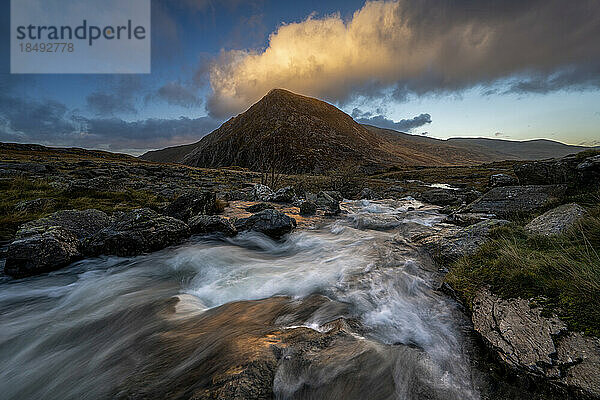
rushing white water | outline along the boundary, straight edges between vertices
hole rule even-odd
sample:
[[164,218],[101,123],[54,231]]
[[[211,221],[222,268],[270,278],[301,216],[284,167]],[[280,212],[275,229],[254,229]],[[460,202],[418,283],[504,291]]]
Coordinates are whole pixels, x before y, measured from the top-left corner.
[[[136,352],[139,345],[163,329],[164,319],[156,305],[177,295],[177,316],[185,318],[232,301],[258,299],[284,295],[300,298],[317,293],[351,305],[353,314],[364,324],[368,336],[379,343],[408,345],[422,350],[424,355],[413,360],[392,352],[390,356],[398,359],[394,377],[396,399],[419,399],[410,383],[412,371],[426,371],[430,386],[447,394],[447,398],[479,398],[470,380],[469,363],[464,353],[455,305],[436,291],[436,274],[407,242],[411,234],[440,222],[442,216],[411,198],[401,201],[375,202],[361,201],[343,203],[347,215],[320,229],[298,231],[279,243],[257,233],[243,233],[232,239],[196,238],[182,245],[144,256],[127,259],[110,257],[85,260],[49,275],[19,280],[6,280],[0,283],[0,397],[8,399],[86,399],[106,398],[125,380],[133,367],[145,362],[144,355]],[[317,329],[331,317],[314,314],[305,325]],[[290,393],[289,388],[275,387],[276,393]]]

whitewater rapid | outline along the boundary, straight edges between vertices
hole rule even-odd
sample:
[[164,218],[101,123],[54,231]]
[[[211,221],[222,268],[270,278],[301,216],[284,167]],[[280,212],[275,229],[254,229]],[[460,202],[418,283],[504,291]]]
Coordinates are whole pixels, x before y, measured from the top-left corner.
[[[415,387],[416,375],[426,370],[427,384],[450,399],[478,399],[479,395],[472,380],[462,326],[464,322],[455,303],[436,290],[440,282],[438,273],[429,260],[410,243],[410,236],[429,229],[444,218],[436,209],[409,198],[395,201],[346,201],[341,205],[346,213],[338,219],[313,229],[298,230],[279,243],[257,233],[242,233],[233,238],[195,237],[182,245],[144,256],[129,258],[105,257],[83,260],[64,269],[42,276],[18,280],[6,279],[0,282],[0,397],[7,399],[109,399],[118,386],[129,379],[132,370],[149,361],[141,346],[166,330],[170,320],[192,318],[229,302],[284,296],[300,299],[319,294],[348,305],[351,315],[363,324],[365,338],[388,346],[393,366],[393,399],[418,399],[420,388]],[[302,324],[316,330],[336,316],[316,312]],[[289,379],[274,382],[274,392],[278,398],[292,398],[294,389],[289,386]],[[165,315],[158,306],[171,298],[178,298],[173,315]],[[402,356],[406,346],[420,350],[419,357]],[[291,328],[282,321],[282,329]]]

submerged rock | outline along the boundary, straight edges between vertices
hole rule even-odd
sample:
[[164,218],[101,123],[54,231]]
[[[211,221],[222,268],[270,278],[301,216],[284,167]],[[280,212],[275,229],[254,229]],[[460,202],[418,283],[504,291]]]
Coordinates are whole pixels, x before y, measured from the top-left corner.
[[[247,399],[260,400],[283,399],[355,399],[383,400],[396,398],[399,389],[409,398],[444,400],[455,397],[449,385],[437,384],[437,368],[431,368],[434,362],[420,349],[406,345],[386,345],[361,336],[362,328],[358,321],[346,317],[348,306],[317,295],[299,299],[277,296],[261,300],[231,302],[183,320],[166,334],[156,336],[156,340],[146,344],[149,361],[139,365],[133,376],[121,383],[116,397],[125,399]],[[396,382],[399,365],[402,369],[402,381]],[[315,329],[304,326],[309,319],[319,321],[310,323]]]
[[85,253],[89,255],[97,255],[101,254],[123,256],[131,256],[158,250],[179,242],[190,235],[190,229],[185,223],[177,219],[159,214],[152,210],[146,208],[125,212],[115,213],[111,224],[87,239],[83,243]]
[[191,218],[188,224],[192,234],[215,233],[222,233],[227,236],[234,236],[237,234],[237,230],[230,220],[221,216],[216,216],[198,215],[198,216]]
[[193,191],[188,191],[181,195],[169,204],[164,210],[165,215],[184,221],[188,221],[193,216],[200,214],[210,215],[216,213],[216,197],[215,193],[210,191],[192,190]]
[[600,338],[586,337],[578,333],[568,332],[564,323],[557,318],[543,316],[540,308],[532,308],[528,300],[519,298],[504,300],[485,289],[479,291],[474,298],[472,318],[474,329],[480,335],[487,346],[505,366],[511,369],[526,373],[548,384],[566,388],[570,392],[575,393],[583,398],[600,398]]
[[564,196],[567,188],[566,185],[531,185],[529,186],[517,186],[497,187],[492,189],[476,200],[459,210],[459,213],[477,213],[492,214],[499,218],[508,219],[533,212],[548,206],[561,200]]
[[585,215],[586,211],[584,208],[574,203],[565,204],[548,211],[534,219],[525,226],[525,230],[533,234],[548,235],[554,235],[563,233],[572,227]]
[[272,209],[264,210],[249,217],[239,219],[235,222],[235,226],[238,231],[253,231],[260,232],[275,239],[279,239],[284,235],[291,232],[296,226],[296,220],[279,211]]

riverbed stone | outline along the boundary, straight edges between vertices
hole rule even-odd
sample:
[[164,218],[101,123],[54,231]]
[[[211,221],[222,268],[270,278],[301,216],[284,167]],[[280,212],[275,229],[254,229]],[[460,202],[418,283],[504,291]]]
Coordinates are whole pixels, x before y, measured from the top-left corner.
[[5,274],[16,278],[44,273],[59,269],[81,258],[80,243],[76,235],[72,232],[60,226],[53,226],[37,233],[33,233],[12,242],[8,247],[7,252],[7,256],[4,268]]
[[337,196],[335,192],[321,191],[317,195],[315,200],[315,204],[316,204],[318,208],[324,210],[325,215],[338,215],[341,211],[339,204],[341,200],[336,199],[342,196],[341,195],[336,198],[331,195]]
[[296,198],[296,194],[294,190],[291,186],[287,186],[278,190],[272,194],[266,197],[269,201],[277,203],[293,203]]
[[257,201],[266,202],[270,201],[271,196],[275,195],[274,194],[273,190],[269,187],[265,185],[261,184],[257,184],[253,186],[251,194],[252,200]]
[[230,220],[224,217],[215,215],[211,216],[205,215],[198,215],[189,220],[188,223],[192,234],[222,233],[227,236],[234,236],[237,234],[237,230]]
[[111,224],[83,242],[84,252],[88,255],[97,255],[101,254],[123,256],[133,256],[158,250],[179,242],[190,235],[190,228],[183,221],[167,216],[162,215],[147,208],[123,212],[119,212],[114,215]]
[[251,231],[260,232],[275,239],[279,239],[284,235],[291,232],[296,226],[296,220],[279,211],[272,209],[264,210],[249,217],[236,220],[235,226],[238,231]]

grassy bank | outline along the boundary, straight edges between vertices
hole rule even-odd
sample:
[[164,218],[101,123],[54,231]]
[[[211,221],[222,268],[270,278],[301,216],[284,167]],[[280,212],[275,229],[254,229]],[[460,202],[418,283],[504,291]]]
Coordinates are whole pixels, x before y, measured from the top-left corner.
[[[480,287],[489,286],[492,292],[507,298],[515,297],[536,298],[536,302],[548,313],[555,312],[571,329],[600,337],[600,204],[598,202],[589,208],[589,212],[585,218],[566,234],[547,237],[527,234],[521,225],[513,224],[493,230],[491,238],[475,255],[461,259],[455,262],[446,278],[448,283],[454,288],[466,304],[470,305],[475,293]],[[585,198],[594,199],[593,195]]]
[[[95,208],[110,213],[117,210],[125,210],[142,207],[157,208],[166,200],[148,192],[136,190],[118,191],[101,191],[88,189],[71,190],[58,188],[52,185],[50,181],[44,180],[34,180],[19,177],[11,179],[0,180],[0,241],[10,240],[20,224],[45,216],[55,211],[66,209],[82,209]],[[16,207],[18,203],[37,199],[53,199],[41,207],[19,211]]]

